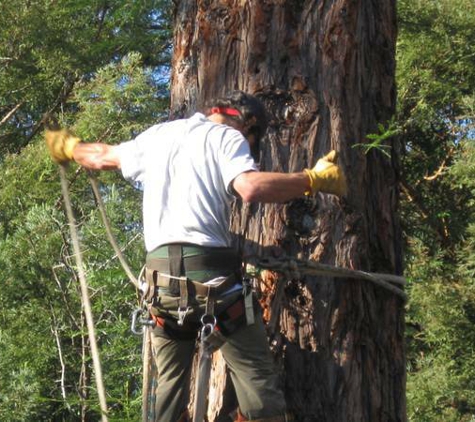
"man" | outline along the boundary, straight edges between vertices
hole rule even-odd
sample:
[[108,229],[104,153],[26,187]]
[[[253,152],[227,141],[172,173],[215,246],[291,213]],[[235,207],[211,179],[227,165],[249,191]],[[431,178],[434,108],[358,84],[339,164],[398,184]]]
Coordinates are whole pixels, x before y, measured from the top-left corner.
[[315,168],[289,174],[259,171],[251,154],[258,152],[259,142],[267,127],[266,111],[260,101],[251,95],[238,91],[225,97],[212,101],[204,114],[198,113],[189,118],[156,125],[141,134],[134,140],[114,146],[98,143],[83,143],[77,138],[59,133],[46,137],[53,160],[62,163],[72,160],[89,169],[102,170],[120,169],[125,178],[143,186],[144,235],[147,252],[147,279],[149,286],[148,298],[152,317],[156,323],[153,333],[154,357],[159,375],[155,407],[156,418],[161,422],[185,421],[192,359],[198,329],[204,314],[227,340],[220,348],[229,368],[239,404],[239,420],[285,421],[285,402],[273,365],[259,308],[248,304],[250,296],[242,282],[239,257],[231,247],[231,237],[229,232],[230,202],[237,196],[246,202],[283,202],[319,191],[341,195],[346,191],[345,179],[339,167],[334,162],[337,155],[333,152],[317,162]]

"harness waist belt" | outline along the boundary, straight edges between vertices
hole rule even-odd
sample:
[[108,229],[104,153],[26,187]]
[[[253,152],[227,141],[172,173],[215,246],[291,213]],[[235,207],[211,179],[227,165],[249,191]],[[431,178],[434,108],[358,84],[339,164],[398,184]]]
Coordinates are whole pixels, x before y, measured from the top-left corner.
[[188,293],[192,295],[205,296],[213,296],[215,297],[229,290],[232,286],[236,284],[238,280],[236,275],[232,274],[229,276],[223,278],[223,280],[215,284],[205,284],[201,282],[188,279],[185,277],[175,277],[168,274],[164,274],[147,267],[146,270],[146,278],[150,280],[157,287],[170,289],[173,283],[180,280],[186,280]]

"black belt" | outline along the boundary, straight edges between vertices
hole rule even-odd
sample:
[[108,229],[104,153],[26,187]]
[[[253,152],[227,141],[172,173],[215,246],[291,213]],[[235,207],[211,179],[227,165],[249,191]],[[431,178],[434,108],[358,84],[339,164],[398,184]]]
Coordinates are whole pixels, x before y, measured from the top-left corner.
[[[241,265],[238,255],[233,250],[216,250],[211,254],[207,254],[184,257],[181,258],[182,268],[173,275],[182,275],[183,272],[191,271],[222,270],[227,273],[239,269]],[[149,268],[162,273],[166,273],[170,272],[170,258],[164,258],[148,257],[146,261],[146,266]]]

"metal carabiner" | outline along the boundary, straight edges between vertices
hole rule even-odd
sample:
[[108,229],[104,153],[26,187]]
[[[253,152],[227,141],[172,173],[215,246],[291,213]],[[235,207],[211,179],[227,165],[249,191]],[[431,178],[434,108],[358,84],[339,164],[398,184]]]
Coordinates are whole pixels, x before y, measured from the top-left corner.
[[[146,319],[142,317],[143,313],[144,313],[144,309],[140,308],[138,308],[132,313],[131,318],[131,332],[135,335],[142,335],[144,331],[144,326],[148,326],[152,327],[156,325],[154,321],[150,319]],[[140,326],[140,330],[136,329],[139,324]]]
[[212,315],[208,314],[204,314],[201,318],[202,327],[200,333],[198,360],[198,365],[197,374],[195,382],[195,390],[193,414],[193,421],[199,422],[203,422],[206,411],[207,396],[208,394],[211,370],[211,357],[214,350],[213,344],[208,341],[211,337],[215,330],[216,324],[216,318]]
[[204,314],[201,318],[202,327],[200,331],[200,340],[202,344],[207,343],[208,338],[212,335],[215,329],[216,325],[216,320],[215,316],[207,314]]

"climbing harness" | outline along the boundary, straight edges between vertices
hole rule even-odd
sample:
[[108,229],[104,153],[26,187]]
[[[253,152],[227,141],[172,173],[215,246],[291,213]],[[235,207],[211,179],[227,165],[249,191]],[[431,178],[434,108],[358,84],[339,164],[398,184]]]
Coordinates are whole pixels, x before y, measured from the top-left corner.
[[[162,245],[160,249],[167,251],[167,258],[147,257],[145,273],[145,279],[147,285],[145,299],[150,303],[152,308],[157,308],[157,314],[167,315],[176,318],[178,326],[183,327],[186,320],[190,319],[198,325],[202,314],[217,315],[224,310],[224,303],[231,305],[229,298],[236,297],[236,291],[242,291],[240,269],[240,262],[235,251],[230,248],[213,248],[212,252],[189,256],[184,256],[184,251],[189,245],[176,244]],[[219,271],[226,271],[229,275],[216,277],[210,280],[207,276],[203,282],[194,280],[185,275],[189,272],[197,272],[209,270],[211,267]],[[172,299],[165,304],[156,299],[161,296],[161,292]],[[250,288],[246,292],[247,307],[251,322],[253,317],[250,313],[251,309],[249,305]]]
[[[148,292],[156,292],[157,289],[164,288],[175,294],[179,294],[179,301],[176,313],[178,317],[178,325],[183,326],[186,317],[192,310],[190,303],[190,297],[202,296],[206,298],[206,314],[213,314],[214,312],[216,298],[230,289],[238,282],[234,275],[227,277],[219,277],[207,282],[202,282],[191,280],[185,276],[176,277],[169,274],[160,273],[152,269],[146,268],[146,278],[148,286]],[[174,287],[174,282],[178,282],[179,288],[177,292]]]

